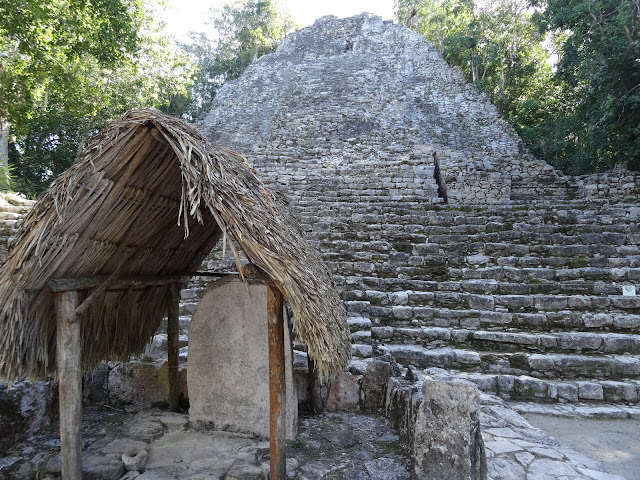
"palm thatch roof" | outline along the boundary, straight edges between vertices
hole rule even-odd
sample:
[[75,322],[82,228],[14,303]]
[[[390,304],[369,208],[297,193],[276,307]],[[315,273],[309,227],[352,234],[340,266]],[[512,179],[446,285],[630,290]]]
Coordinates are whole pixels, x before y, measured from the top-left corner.
[[[23,221],[0,273],[0,376],[9,379],[44,376],[55,370],[56,324],[53,295],[48,283],[55,278],[173,276],[195,271],[220,239],[234,238],[248,259],[276,284],[292,307],[295,333],[304,341],[323,379],[343,370],[350,356],[350,342],[344,307],[335,290],[329,272],[300,233],[289,212],[270,195],[243,157],[232,151],[211,144],[202,134],[185,122],[151,109],[132,111],[95,136],[81,157],[51,185]],[[166,308],[167,284],[141,288],[107,289],[100,293],[81,319],[84,369],[90,369],[103,359],[126,359],[142,350],[158,328]],[[81,302],[90,292],[81,292]]]

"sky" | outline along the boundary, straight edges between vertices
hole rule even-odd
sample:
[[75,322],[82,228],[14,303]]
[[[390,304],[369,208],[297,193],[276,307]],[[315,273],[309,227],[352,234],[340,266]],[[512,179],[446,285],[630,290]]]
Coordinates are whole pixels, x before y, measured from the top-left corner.
[[[296,22],[303,27],[310,25],[318,18],[327,15],[334,15],[341,18],[350,16],[365,12],[369,12],[381,16],[384,20],[393,18],[393,12],[394,0],[276,0],[278,4],[288,11]],[[208,12],[211,7],[221,7],[227,1],[223,0],[169,0],[169,6],[162,16],[167,25],[166,32],[174,36],[179,40],[187,40],[189,31],[206,31],[205,22],[208,17]]]

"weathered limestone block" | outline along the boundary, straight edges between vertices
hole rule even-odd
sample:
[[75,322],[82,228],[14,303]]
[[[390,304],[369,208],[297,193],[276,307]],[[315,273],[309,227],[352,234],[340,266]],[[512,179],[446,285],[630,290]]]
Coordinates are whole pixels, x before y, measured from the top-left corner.
[[329,396],[327,401],[326,410],[330,412],[341,411],[355,411],[359,409],[360,391],[360,387],[357,378],[349,372],[343,372],[337,376],[331,385]]
[[426,380],[422,388],[423,401],[416,416],[413,449],[413,455],[415,463],[414,473],[417,479],[424,480],[440,479],[457,480],[474,480],[487,479],[487,470],[485,452],[480,430],[479,415],[479,395],[476,388],[467,384]]
[[27,381],[23,381],[9,387],[5,384],[0,384],[0,454],[4,452],[18,440],[22,434],[32,435],[38,432],[41,428],[49,425],[51,421],[47,411],[56,408],[57,397],[55,394],[57,389],[45,382],[39,382],[32,384]]
[[[190,399],[190,422],[208,425],[213,424],[214,428],[253,433],[265,437],[269,437],[269,379],[267,317],[267,286],[263,283],[250,283],[247,287],[237,276],[228,276],[209,285],[192,319],[189,329],[189,351],[187,377]],[[288,329],[285,321],[285,349],[287,438],[294,438],[297,424],[297,400],[293,380],[292,357]]]
[[603,387],[599,384],[594,382],[580,381],[576,382],[578,387],[578,393],[580,400],[598,400],[600,401],[604,399]]
[[404,441],[412,448],[414,438],[414,431],[416,418],[419,407],[422,402],[422,394],[421,390],[422,382],[409,384],[402,383],[399,378],[389,378],[387,389],[387,395],[385,405],[385,414],[388,419],[395,430]]
[[362,405],[363,409],[375,411],[384,408],[387,394],[386,392],[388,380],[391,375],[391,365],[387,362],[379,360],[373,360],[368,364],[362,379],[361,388]]

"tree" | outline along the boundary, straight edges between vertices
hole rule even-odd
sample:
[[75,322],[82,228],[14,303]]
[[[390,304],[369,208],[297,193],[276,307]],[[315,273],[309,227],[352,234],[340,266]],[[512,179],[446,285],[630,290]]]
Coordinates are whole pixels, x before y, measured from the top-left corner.
[[504,0],[484,3],[481,7],[472,0],[396,0],[396,11],[398,20],[426,37],[445,58],[448,62],[461,68],[467,79],[487,93],[505,118],[512,119],[525,98],[543,90],[542,86],[551,75],[551,70],[546,61],[548,53],[542,46],[544,36],[532,22],[527,0]]
[[193,77],[193,69],[187,56],[176,48],[173,43],[159,34],[159,28],[151,15],[138,0],[50,0],[44,1],[22,0],[10,7],[6,2],[0,5],[0,44],[2,52],[0,74],[0,118],[10,122],[12,140],[8,155],[16,178],[16,187],[25,193],[35,194],[41,191],[62,171],[71,164],[90,136],[110,119],[131,108],[146,106],[162,107],[169,104],[172,98],[185,92]]
[[191,33],[191,42],[182,47],[193,56],[198,68],[198,72],[196,80],[191,88],[191,99],[185,115],[191,119],[197,118],[208,110],[217,92],[225,82],[238,78],[251,62],[263,55],[274,52],[280,39],[295,30],[296,26],[286,11],[279,10],[271,0],[244,0],[225,4],[221,10],[212,9],[210,23],[213,33],[211,37],[203,33]]
[[[459,66],[469,80],[488,93],[505,119],[509,121],[537,155],[568,173],[577,174],[606,170],[621,161],[640,171],[640,0],[500,0],[479,4],[469,0],[396,0],[397,19],[426,36],[451,64]],[[559,62],[552,68],[550,64],[551,54],[556,54]]]
[[541,30],[564,34],[557,71],[557,79],[564,89],[562,107],[554,119],[556,128],[550,140],[552,154],[556,163],[573,173],[605,170],[619,162],[626,162],[631,169],[640,170],[640,0],[549,0],[546,4],[542,3],[544,11],[537,17]]

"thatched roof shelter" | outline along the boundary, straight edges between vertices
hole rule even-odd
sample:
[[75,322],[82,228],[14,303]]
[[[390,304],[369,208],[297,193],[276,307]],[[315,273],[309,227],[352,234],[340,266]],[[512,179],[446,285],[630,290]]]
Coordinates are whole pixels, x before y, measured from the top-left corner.
[[[41,377],[56,369],[56,319],[51,279],[94,277],[105,278],[81,320],[84,369],[90,369],[103,359],[127,359],[133,353],[141,352],[158,327],[166,309],[167,284],[121,289],[110,288],[118,278],[177,276],[194,272],[219,240],[233,249],[232,237],[248,259],[273,281],[292,306],[296,334],[306,343],[323,379],[344,369],[350,356],[350,342],[344,307],[332,285],[330,274],[300,233],[289,213],[265,188],[244,159],[235,152],[213,145],[189,124],[153,110],[132,111],[95,136],[81,157],[51,185],[24,220],[0,273],[0,378],[13,379],[25,376]],[[91,296],[91,290],[84,290],[80,302]]]

